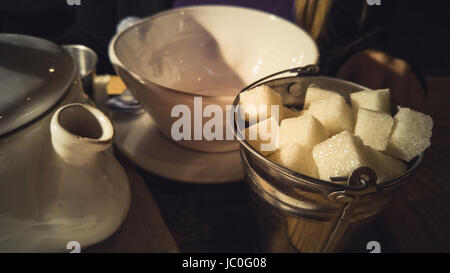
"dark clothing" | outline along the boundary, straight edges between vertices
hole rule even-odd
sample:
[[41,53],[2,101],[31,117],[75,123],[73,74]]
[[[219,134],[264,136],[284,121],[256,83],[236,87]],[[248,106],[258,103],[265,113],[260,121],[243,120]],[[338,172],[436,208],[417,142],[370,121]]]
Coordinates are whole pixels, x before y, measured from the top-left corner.
[[[444,0],[438,1],[384,0],[380,1],[381,5],[368,5],[370,1],[358,0],[335,0],[328,15],[325,29],[326,35],[322,35],[317,42],[321,54],[320,63],[322,74],[334,75],[345,60],[355,53],[364,49],[378,49],[399,58],[405,59],[423,74],[445,75],[450,72],[450,55],[449,51],[450,45],[450,2]],[[174,6],[184,6],[194,4],[223,4],[245,6],[273,13],[294,22],[294,1],[286,0],[174,0]],[[364,8],[366,12],[365,18],[361,19]]]
[[[335,0],[331,9],[326,26],[327,35],[319,38],[318,43],[321,56],[320,63],[322,71],[332,76],[341,64],[350,56],[360,50],[370,48],[380,49],[394,56],[405,59],[416,67],[425,75],[448,75],[450,71],[450,1],[442,0],[431,1],[391,0],[381,0],[381,5],[369,6],[365,0]],[[99,55],[98,73],[113,73],[107,54],[107,47],[118,23],[124,17],[133,15],[144,17],[172,7],[193,4],[228,4],[244,6],[270,12],[290,20],[294,20],[294,0],[151,0],[80,0],[80,5],[68,5],[69,1],[59,0],[36,1],[26,0],[6,1],[0,5],[0,32],[20,33],[43,37],[60,44],[81,43],[93,48]],[[359,23],[361,12],[365,7],[367,15],[362,24]]]
[[[448,1],[434,1],[430,2],[398,0],[392,1],[381,1],[381,6],[367,6],[366,1],[352,0],[335,1],[329,14],[326,30],[328,35],[317,40],[323,59],[327,64],[326,68],[329,73],[334,73],[342,63],[346,59],[358,51],[369,48],[378,49],[399,58],[405,59],[424,74],[448,74],[450,61],[448,50],[450,43],[450,5]],[[362,7],[367,9],[367,14],[362,24],[358,27]]]

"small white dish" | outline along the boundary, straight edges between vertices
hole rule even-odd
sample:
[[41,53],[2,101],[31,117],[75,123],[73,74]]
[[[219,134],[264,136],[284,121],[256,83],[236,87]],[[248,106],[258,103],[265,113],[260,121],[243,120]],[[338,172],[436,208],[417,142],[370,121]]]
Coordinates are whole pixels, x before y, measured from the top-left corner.
[[132,114],[114,111],[112,117],[116,132],[115,144],[117,148],[135,164],[143,169],[159,176],[181,182],[204,184],[215,184],[239,181],[244,179],[244,174],[242,169],[239,151],[213,153],[196,151],[185,148],[172,142],[161,133],[153,119],[148,113]]

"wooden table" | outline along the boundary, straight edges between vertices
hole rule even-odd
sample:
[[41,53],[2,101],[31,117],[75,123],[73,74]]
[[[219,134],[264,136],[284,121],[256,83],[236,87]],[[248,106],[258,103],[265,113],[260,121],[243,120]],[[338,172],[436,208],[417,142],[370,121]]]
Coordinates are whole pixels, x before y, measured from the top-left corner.
[[383,214],[384,219],[396,241],[396,250],[403,251],[450,251],[450,78],[433,78],[428,80],[429,88],[429,93],[426,103],[425,112],[432,116],[434,123],[432,142],[431,148],[427,151],[423,166],[419,170],[401,189],[399,193]]
[[[255,227],[251,217],[250,205],[245,181],[215,185],[199,185],[182,183],[168,180],[137,169],[122,156],[118,155],[128,171],[133,195],[133,200],[128,217],[117,233],[101,244],[91,247],[89,251],[132,251],[176,251],[178,247],[181,252],[250,252],[255,250],[252,243]],[[432,147],[428,150],[424,163],[417,173],[404,184],[394,199],[386,208],[375,222],[360,235],[353,239],[349,251],[368,252],[365,248],[368,241],[379,241],[384,252],[411,251],[424,251],[429,252],[450,251],[450,78],[429,78],[429,95],[427,99],[425,112],[431,115],[434,121]],[[155,226],[155,222],[161,221],[156,231],[147,227]],[[170,232],[176,244],[167,236],[166,231]],[[157,239],[162,233],[166,239],[162,240]]]

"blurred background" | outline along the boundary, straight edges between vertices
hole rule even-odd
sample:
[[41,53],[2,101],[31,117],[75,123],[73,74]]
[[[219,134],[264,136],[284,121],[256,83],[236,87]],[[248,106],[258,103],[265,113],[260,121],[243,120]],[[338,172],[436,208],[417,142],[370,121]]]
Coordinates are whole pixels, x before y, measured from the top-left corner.
[[[295,16],[292,10],[294,0],[263,1],[259,0],[222,0],[218,1],[192,0],[181,1],[177,0],[52,0],[41,1],[21,0],[3,1],[0,5],[0,32],[9,33],[19,33],[42,37],[60,44],[78,43],[83,44],[95,50],[99,56],[98,74],[113,73],[107,54],[107,47],[110,39],[115,32],[116,27],[122,18],[129,16],[145,17],[176,6],[212,3],[246,6],[268,11],[293,21]],[[347,22],[341,19],[333,23],[336,28],[341,28],[339,35],[343,37],[346,43],[356,40],[367,32],[389,30],[382,35],[377,35],[376,44],[383,43],[389,45],[391,54],[406,59],[420,70],[424,76],[437,76],[448,75],[450,71],[450,54],[448,50],[450,46],[450,2],[445,0],[426,1],[388,0],[381,0],[381,5],[369,5],[369,0],[336,0],[333,4],[341,8],[343,14],[342,18],[350,18],[355,5],[368,5],[368,13],[364,27],[355,33],[351,20]],[[327,55],[327,47],[319,44],[322,55]]]

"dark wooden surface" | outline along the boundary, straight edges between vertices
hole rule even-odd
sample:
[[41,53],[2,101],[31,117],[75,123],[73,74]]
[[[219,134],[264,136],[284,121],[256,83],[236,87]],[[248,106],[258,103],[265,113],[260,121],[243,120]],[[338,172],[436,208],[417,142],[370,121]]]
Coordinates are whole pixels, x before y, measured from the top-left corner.
[[[128,161],[119,155],[127,168],[134,172],[130,182],[135,188],[133,198],[137,199],[130,209],[130,215],[116,234],[102,243],[91,248],[94,251],[147,251],[155,251],[154,240],[154,231],[145,229],[153,220],[155,213],[146,213],[148,209],[155,210],[155,206],[146,206],[146,202],[153,202],[153,197],[168,229],[181,252],[248,252],[255,251],[253,241],[255,232],[246,185],[244,181],[215,185],[201,185],[181,183],[164,179],[141,170],[136,170]],[[349,251],[368,252],[365,248],[367,242],[374,240],[379,241],[384,252],[405,252],[416,251],[435,252],[450,251],[450,77],[448,78],[434,78],[429,80],[429,95],[427,99],[425,112],[433,117],[434,122],[432,146],[427,152],[424,163],[417,173],[404,184],[394,199],[386,208],[374,223],[352,239]],[[161,245],[160,251],[174,248]]]
[[426,101],[425,112],[432,116],[434,123],[432,142],[431,148],[427,151],[424,163],[417,173],[402,187],[399,193],[383,214],[385,221],[395,238],[398,246],[398,251],[450,251],[450,78],[435,78],[429,80],[429,95]]
[[124,222],[118,230],[110,237],[106,240],[83,251],[84,252],[178,252],[179,250],[162,217],[158,206],[145,182],[137,169],[132,164],[132,163],[120,154],[115,155],[121,162],[127,173],[130,185],[131,201],[129,212]]

